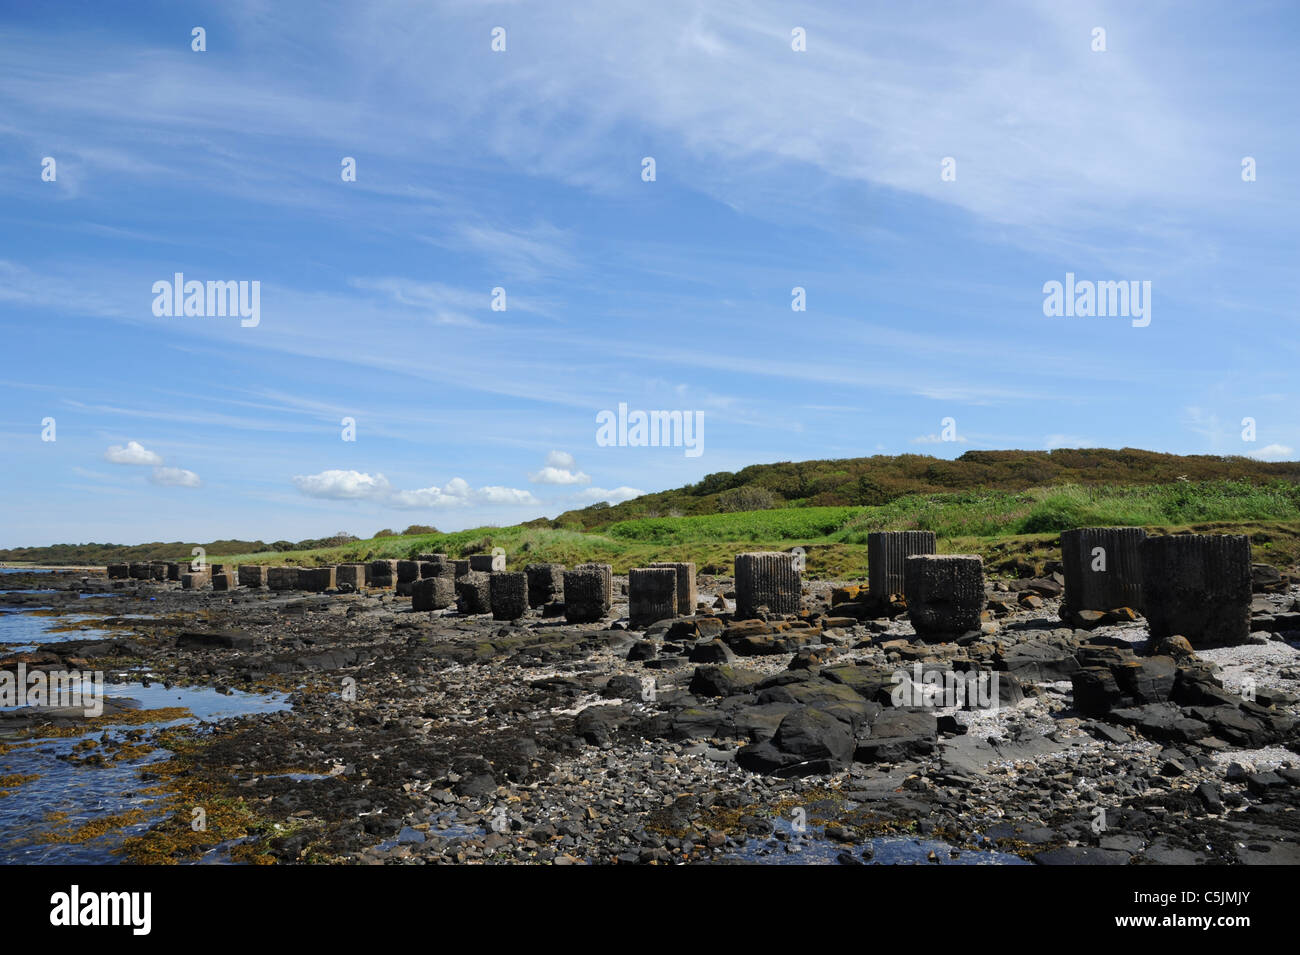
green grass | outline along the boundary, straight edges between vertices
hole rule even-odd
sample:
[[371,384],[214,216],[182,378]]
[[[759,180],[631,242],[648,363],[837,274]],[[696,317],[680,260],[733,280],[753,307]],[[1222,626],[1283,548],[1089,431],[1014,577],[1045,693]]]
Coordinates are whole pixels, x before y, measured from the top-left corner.
[[644,518],[617,522],[592,533],[541,526],[484,527],[447,534],[383,537],[329,549],[208,556],[221,562],[313,565],[387,558],[408,558],[422,552],[444,552],[456,557],[503,548],[513,569],[529,562],[553,561],[571,565],[586,561],[608,562],[620,573],[655,560],[693,560],[704,573],[730,573],[734,554],[749,550],[786,550],[799,545],[807,551],[810,576],[857,579],[865,574],[867,533],[877,530],[934,530],[941,552],[982,554],[994,572],[1041,572],[1045,563],[1058,557],[1059,531],[1083,525],[1133,525],[1164,533],[1185,530],[1244,533],[1252,536],[1256,559],[1287,567],[1300,560],[1300,485],[1282,481],[1262,485],[1232,480],[1117,487],[1066,485],[1015,491],[969,491],[909,496],[881,506],[804,507],[668,518]]

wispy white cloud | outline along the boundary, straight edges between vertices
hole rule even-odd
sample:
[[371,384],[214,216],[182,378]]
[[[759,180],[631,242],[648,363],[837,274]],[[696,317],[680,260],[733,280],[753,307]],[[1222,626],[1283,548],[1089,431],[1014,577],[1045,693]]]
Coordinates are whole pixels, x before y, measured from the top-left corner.
[[412,510],[493,505],[527,506],[541,504],[529,491],[499,486],[472,487],[462,478],[453,478],[444,485],[409,490],[395,489],[384,475],[348,470],[326,470],[316,474],[295,476],[291,481],[301,493],[310,497],[337,500],[369,500],[395,509]]
[[152,483],[163,486],[194,488],[201,486],[200,478],[195,472],[185,469],[173,467],[155,467],[152,472],[150,479]]
[[126,445],[112,445],[105,451],[104,459],[112,463],[128,465],[151,466],[162,465],[163,457],[143,447],[139,442],[129,440]]

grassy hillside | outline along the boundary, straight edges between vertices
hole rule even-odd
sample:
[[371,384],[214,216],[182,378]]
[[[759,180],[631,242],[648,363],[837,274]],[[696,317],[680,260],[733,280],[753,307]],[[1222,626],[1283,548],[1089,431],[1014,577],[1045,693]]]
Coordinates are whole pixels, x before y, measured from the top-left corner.
[[1257,560],[1288,568],[1300,561],[1300,485],[1284,481],[1258,485],[1245,481],[1214,481],[1114,488],[1071,485],[1010,491],[986,491],[907,496],[882,506],[789,508],[671,518],[642,518],[617,522],[587,533],[549,526],[523,525],[505,528],[481,528],[454,533],[384,537],[326,549],[218,555],[229,562],[311,564],[409,557],[428,550],[463,556],[503,547],[513,568],[535,560],[571,564],[592,560],[611,563],[619,573],[654,560],[693,560],[704,573],[730,573],[734,554],[747,550],[805,548],[811,577],[857,578],[865,575],[867,534],[874,530],[926,529],[938,534],[940,552],[982,554],[992,570],[1003,573],[1040,572],[1047,561],[1058,559],[1060,530],[1087,525],[1136,525],[1166,533],[1188,530],[1251,535]]
[[[1064,449],[1050,452],[971,451],[952,461],[917,455],[769,464],[710,475],[696,485],[648,495],[614,506],[600,505],[508,528],[480,528],[446,534],[415,526],[398,535],[386,530],[365,541],[344,534],[303,542],[219,541],[204,545],[210,559],[236,563],[315,564],[406,557],[433,550],[461,556],[504,548],[513,568],[531,561],[577,562],[596,560],[613,564],[619,573],[658,559],[694,560],[704,572],[729,573],[735,552],[804,546],[811,575],[859,578],[865,571],[865,537],[872,530],[927,529],[938,534],[941,551],[980,553],[995,570],[1037,570],[1056,555],[1060,530],[1085,525],[1136,525],[1159,531],[1194,529],[1251,534],[1257,559],[1288,568],[1300,561],[1300,462],[1269,463],[1241,457],[1181,456],[1136,450]],[[193,543],[160,543],[130,546],[87,544],[0,551],[0,561],[100,565],[109,561],[189,558]]]
[[1052,485],[1125,486],[1232,480],[1255,484],[1279,481],[1300,482],[1300,462],[1270,463],[1242,457],[1172,455],[1127,448],[1123,449],[1060,449],[1053,451],[971,451],[952,461],[920,455],[885,456],[754,465],[737,472],[719,472],[687,487],[650,494],[612,506],[600,504],[559,515],[552,526],[591,530],[634,518],[689,516],[796,506],[880,506],[918,495],[943,494],[966,490],[1011,492]]

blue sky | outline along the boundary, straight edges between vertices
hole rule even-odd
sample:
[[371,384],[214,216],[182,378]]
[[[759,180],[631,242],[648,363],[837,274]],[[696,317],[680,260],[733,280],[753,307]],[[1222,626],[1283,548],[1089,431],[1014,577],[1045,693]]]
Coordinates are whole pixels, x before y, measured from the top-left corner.
[[[425,523],[448,529],[528,519],[763,462],[846,456],[1084,445],[1294,459],[1300,438],[1297,416],[1297,8],[1291,3],[621,3],[226,3],[0,4],[0,326],[4,336],[0,545],[234,537],[290,539]],[[1078,279],[1151,282],[1151,324],[1138,329],[1125,317],[1045,317],[1043,284]],[[152,285],[179,272],[197,281],[259,281],[260,319],[154,316]],[[619,406],[704,414],[702,454],[675,447],[599,447],[595,417]],[[791,311],[793,287],[806,289],[807,311]],[[1242,181],[1242,157],[1255,158],[1257,181]],[[356,182],[341,178],[343,157],[356,158]],[[191,50],[193,27],[206,29],[206,51]],[[1256,441],[1241,440],[1245,416],[1256,419]],[[506,289],[506,310],[491,309],[493,288]],[[343,417],[356,420],[356,441],[343,441]],[[505,28],[505,52],[490,49],[496,26]],[[41,440],[44,418],[54,417],[56,441]],[[792,50],[793,28],[806,31],[806,51]],[[938,440],[951,416],[958,440]]]

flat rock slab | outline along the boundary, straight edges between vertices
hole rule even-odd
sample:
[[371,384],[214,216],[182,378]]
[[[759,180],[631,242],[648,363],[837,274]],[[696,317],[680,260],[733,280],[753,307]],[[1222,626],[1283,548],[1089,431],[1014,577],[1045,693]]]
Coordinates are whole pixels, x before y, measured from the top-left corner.
[[217,631],[207,632],[187,631],[181,633],[177,639],[177,646],[183,648],[210,648],[244,650],[250,650],[254,648],[255,638],[250,634],[234,631]]

